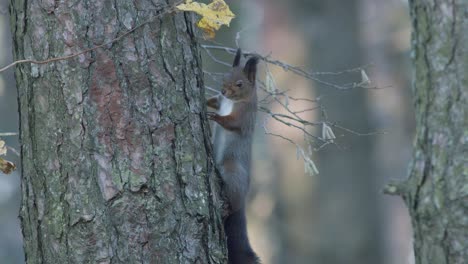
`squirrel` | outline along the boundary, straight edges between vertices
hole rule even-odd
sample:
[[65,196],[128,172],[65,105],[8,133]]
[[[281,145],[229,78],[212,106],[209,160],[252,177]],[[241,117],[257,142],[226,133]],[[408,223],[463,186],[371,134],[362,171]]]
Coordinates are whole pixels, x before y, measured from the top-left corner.
[[208,118],[216,123],[214,131],[213,141],[215,160],[223,181],[223,187],[228,199],[230,209],[227,217],[224,222],[224,229],[227,237],[228,255],[229,264],[259,264],[259,259],[251,247],[248,237],[245,210],[245,199],[250,185],[250,175],[252,144],[257,108],[257,94],[255,85],[258,57],[251,57],[246,63],[244,67],[240,67],[241,49],[237,49],[231,72],[224,77],[221,94],[207,99],[207,106],[218,111],[208,113]]

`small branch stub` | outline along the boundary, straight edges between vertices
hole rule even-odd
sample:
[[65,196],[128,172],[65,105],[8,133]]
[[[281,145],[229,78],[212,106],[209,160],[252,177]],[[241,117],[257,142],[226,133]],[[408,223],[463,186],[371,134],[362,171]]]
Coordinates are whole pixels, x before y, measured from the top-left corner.
[[388,184],[384,186],[383,191],[384,194],[392,195],[396,195],[401,196],[403,193],[403,188],[402,183],[388,183]]

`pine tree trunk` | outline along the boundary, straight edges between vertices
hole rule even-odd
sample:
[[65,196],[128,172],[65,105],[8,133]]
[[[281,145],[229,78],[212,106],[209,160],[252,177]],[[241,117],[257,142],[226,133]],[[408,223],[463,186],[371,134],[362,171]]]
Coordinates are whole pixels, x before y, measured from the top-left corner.
[[15,60],[31,58],[41,60],[71,54],[110,41],[126,31],[148,20],[153,21],[113,44],[68,60],[41,65],[23,64],[16,67],[20,117],[20,135],[22,146],[22,204],[20,212],[27,263],[225,263],[225,250],[221,219],[217,213],[218,203],[216,185],[209,180],[213,169],[210,160],[201,65],[191,16],[183,13],[172,13],[153,19],[169,5],[163,0],[126,1],[122,0],[60,1],[17,0],[11,2],[11,13]]
[[412,0],[410,6],[413,27],[412,50],[415,70],[413,88],[415,100],[417,127],[413,160],[410,166],[410,176],[408,181],[392,190],[402,194],[409,209],[412,219],[415,241],[414,240],[416,264],[436,263],[440,264],[457,263],[466,263],[468,256],[468,172],[467,168],[468,160],[468,109],[468,36],[468,21],[467,16],[468,4],[465,0],[443,1],[433,1]]

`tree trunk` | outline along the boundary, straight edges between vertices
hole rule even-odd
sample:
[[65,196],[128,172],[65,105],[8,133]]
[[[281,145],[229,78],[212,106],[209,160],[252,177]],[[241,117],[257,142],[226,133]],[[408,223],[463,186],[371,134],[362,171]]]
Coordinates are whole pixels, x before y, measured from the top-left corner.
[[468,108],[468,70],[468,21],[466,14],[468,3],[462,0],[448,1],[430,1],[414,0],[409,2],[413,26],[412,49],[415,70],[413,88],[415,100],[417,127],[413,161],[410,166],[410,176],[406,183],[397,186],[392,191],[401,193],[410,211],[414,232],[415,259],[418,264],[435,263],[441,264],[456,263],[465,263],[468,258],[468,222],[467,218],[468,206],[468,150],[467,146]]
[[12,0],[11,13],[15,60],[31,58],[41,60],[71,54],[109,41],[130,29],[148,20],[155,20],[109,46],[68,60],[45,64],[21,64],[16,69],[20,116],[20,136],[22,144],[22,204],[20,212],[27,263],[223,263],[225,259],[225,244],[221,220],[218,213],[217,186],[209,180],[213,169],[209,150],[208,125],[205,118],[204,93],[199,53],[194,34],[191,15],[181,13],[172,13],[153,18],[169,6],[165,1],[112,1],[106,0],[84,1],[60,1]]

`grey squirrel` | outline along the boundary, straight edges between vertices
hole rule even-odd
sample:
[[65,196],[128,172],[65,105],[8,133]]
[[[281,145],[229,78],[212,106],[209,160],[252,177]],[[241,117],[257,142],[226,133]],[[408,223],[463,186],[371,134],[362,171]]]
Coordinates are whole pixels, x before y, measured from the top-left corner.
[[242,53],[238,48],[233,64],[232,70],[223,80],[222,94],[209,98],[207,102],[208,106],[217,110],[217,113],[209,112],[207,117],[217,123],[214,131],[213,142],[215,159],[224,183],[224,189],[229,202],[230,212],[224,223],[224,227],[227,238],[229,264],[254,264],[259,263],[259,259],[251,247],[248,238],[245,211],[245,200],[249,187],[250,182],[251,150],[257,110],[257,94],[255,85],[258,57],[251,57],[246,63],[244,67],[240,67],[240,61]]

